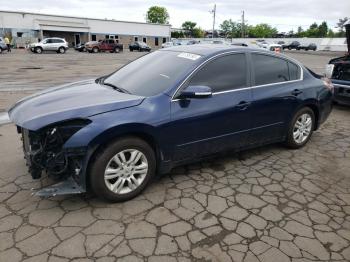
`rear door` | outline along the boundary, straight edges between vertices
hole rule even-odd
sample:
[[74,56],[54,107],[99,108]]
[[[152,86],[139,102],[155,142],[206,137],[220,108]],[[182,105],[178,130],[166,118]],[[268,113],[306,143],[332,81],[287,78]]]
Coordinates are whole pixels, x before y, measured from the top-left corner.
[[302,70],[300,66],[284,58],[264,53],[251,53],[252,81],[253,84],[252,93],[253,135],[251,138],[251,143],[264,143],[281,139],[285,134],[287,125],[291,119],[292,115],[302,102],[304,98],[302,80]]
[[178,161],[186,159],[214,153],[231,148],[239,148],[246,142],[251,126],[251,112],[250,108],[251,96],[251,90],[249,87],[249,76],[248,63],[245,53],[234,53],[220,56],[210,61],[199,69],[185,84],[182,88],[189,86],[209,86],[213,93],[211,97],[200,99],[189,99],[183,100],[174,98],[171,102],[172,125],[171,130],[173,134],[176,134],[171,142],[175,144],[174,159]]

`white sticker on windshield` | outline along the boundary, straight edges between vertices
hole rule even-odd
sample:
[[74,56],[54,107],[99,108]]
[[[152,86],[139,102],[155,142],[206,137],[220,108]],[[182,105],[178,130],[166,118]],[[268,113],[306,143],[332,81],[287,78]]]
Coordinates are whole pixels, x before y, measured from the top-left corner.
[[194,61],[200,58],[201,56],[196,54],[188,53],[182,52],[184,53],[181,53],[177,56],[179,57],[189,59]]

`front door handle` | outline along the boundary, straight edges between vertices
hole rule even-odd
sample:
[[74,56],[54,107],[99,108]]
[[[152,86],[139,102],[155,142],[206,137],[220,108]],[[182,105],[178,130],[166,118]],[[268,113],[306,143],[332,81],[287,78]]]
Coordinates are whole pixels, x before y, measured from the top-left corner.
[[235,107],[242,111],[247,109],[249,107],[250,103],[251,102],[242,101],[238,103]]
[[291,94],[295,96],[297,96],[303,93],[304,92],[298,89],[296,89],[292,91]]

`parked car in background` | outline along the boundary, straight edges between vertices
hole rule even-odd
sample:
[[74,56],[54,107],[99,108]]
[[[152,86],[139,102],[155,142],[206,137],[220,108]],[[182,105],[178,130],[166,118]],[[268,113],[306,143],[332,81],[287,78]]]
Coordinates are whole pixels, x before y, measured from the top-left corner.
[[7,45],[6,45],[4,40],[1,38],[0,39],[0,53],[2,53],[2,52],[7,50],[8,49]]
[[105,40],[95,41],[91,41],[85,44],[85,47],[88,52],[91,53],[105,52],[118,53],[122,51],[123,51],[123,45],[118,43],[118,40],[112,39],[103,39]]
[[300,42],[296,41],[293,41],[289,43],[281,46],[283,47],[281,48],[290,50],[294,49],[297,50],[300,45]]
[[232,43],[231,44],[231,45],[238,46],[243,46],[248,47],[248,45],[246,43],[242,42],[234,42]]
[[281,45],[281,46],[285,44],[285,42],[283,41],[278,41],[277,44]]
[[317,49],[317,45],[315,43],[311,43],[309,44],[302,44],[297,47],[297,50],[304,50],[306,51],[311,50],[316,51]]
[[189,40],[189,42],[188,40],[186,44],[189,45],[199,44],[201,42],[198,40]]
[[264,40],[265,41],[258,42],[259,47],[266,49],[270,51],[281,51],[282,47],[282,45],[277,44]]
[[231,150],[237,151],[283,141],[288,147],[295,149],[303,147],[310,139],[313,133],[329,116],[332,106],[332,86],[327,79],[322,79],[291,58],[265,50],[227,45],[209,45],[186,45],[157,50],[125,65],[110,75],[41,91],[35,95],[22,99],[9,110],[10,119],[16,124],[17,130],[22,136],[25,155],[32,177],[38,179],[44,171],[66,182],[42,190],[36,193],[43,196],[85,192],[89,188],[97,195],[111,201],[125,201],[137,196],[158,173],[167,173],[174,167],[200,159],[216,153]]
[[129,49],[132,53],[132,51],[137,51],[141,52],[144,51],[149,52],[151,51],[151,47],[149,46],[145,43],[140,41],[135,41],[137,42],[134,42],[129,45]]
[[85,43],[80,43],[78,44],[73,48],[77,51],[82,52],[86,52],[87,50],[85,46]]
[[334,86],[335,92],[334,97],[334,101],[341,104],[345,104],[350,106],[350,18],[344,25],[346,30],[347,46],[348,51],[347,55],[333,59],[329,61],[329,65],[327,66],[328,72],[326,72],[331,79]]
[[166,42],[161,45],[162,48],[166,48],[174,46],[174,43],[170,41],[171,42]]
[[46,38],[37,43],[33,43],[29,45],[29,48],[32,52],[40,54],[47,51],[53,51],[58,53],[63,54],[68,50],[68,44],[65,39],[53,37],[54,38]]

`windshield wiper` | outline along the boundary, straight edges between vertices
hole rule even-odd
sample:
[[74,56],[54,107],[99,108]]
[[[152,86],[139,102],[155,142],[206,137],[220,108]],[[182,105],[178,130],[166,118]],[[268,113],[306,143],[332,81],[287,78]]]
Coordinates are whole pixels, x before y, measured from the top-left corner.
[[119,92],[124,93],[130,94],[130,92],[122,88],[116,86],[110,83],[108,83],[104,82],[104,78],[101,82],[101,84],[112,87],[113,89]]

